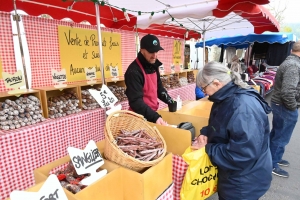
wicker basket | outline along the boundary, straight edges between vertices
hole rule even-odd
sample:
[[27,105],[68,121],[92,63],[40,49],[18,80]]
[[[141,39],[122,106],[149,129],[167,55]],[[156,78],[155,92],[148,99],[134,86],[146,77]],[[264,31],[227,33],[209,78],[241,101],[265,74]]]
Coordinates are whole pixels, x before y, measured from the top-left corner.
[[[140,172],[160,162],[164,157],[166,153],[166,144],[163,138],[159,132],[156,127],[152,127],[145,121],[144,117],[133,112],[125,110],[121,110],[113,113],[107,117],[105,127],[105,144],[104,155],[107,159],[112,161],[122,166],[138,172]],[[163,153],[157,159],[150,161],[141,161],[130,156],[122,151],[116,144],[115,138],[121,133],[121,129],[129,131],[138,130],[143,129],[149,135],[154,138],[163,144],[157,148],[163,148]]]

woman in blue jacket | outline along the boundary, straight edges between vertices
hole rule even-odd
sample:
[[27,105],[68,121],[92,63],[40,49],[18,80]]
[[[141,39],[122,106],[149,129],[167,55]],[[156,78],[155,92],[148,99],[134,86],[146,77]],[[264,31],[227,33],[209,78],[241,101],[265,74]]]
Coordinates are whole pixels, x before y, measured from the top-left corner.
[[198,100],[206,96],[202,90],[201,88],[196,85],[195,91],[196,99],[197,100]]
[[202,128],[200,132],[201,134],[194,145],[195,149],[204,147],[213,164],[218,167],[218,194],[220,200],[257,200],[269,189],[272,178],[272,165],[271,156],[269,148],[269,123],[267,114],[271,113],[271,109],[261,96],[257,92],[242,81],[239,74],[231,71],[226,67],[219,63],[215,62],[211,62],[202,67],[204,68],[198,72],[196,84],[203,89],[204,92],[209,95],[209,100],[214,102],[210,114],[208,126]]

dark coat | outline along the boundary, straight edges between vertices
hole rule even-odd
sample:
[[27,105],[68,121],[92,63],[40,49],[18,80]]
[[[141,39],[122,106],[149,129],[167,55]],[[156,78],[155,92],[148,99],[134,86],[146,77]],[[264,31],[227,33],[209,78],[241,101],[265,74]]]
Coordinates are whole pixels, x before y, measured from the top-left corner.
[[210,158],[212,163],[218,167],[218,192],[221,198],[231,200],[256,200],[264,194],[269,189],[272,178],[272,163],[271,154],[269,148],[269,123],[267,114],[271,113],[271,109],[259,94],[254,89],[244,89],[240,88],[231,81],[211,96],[208,99],[214,102],[212,107],[208,126],[202,128],[200,132],[208,137],[208,142],[206,146],[206,151]]
[[278,104],[284,105],[287,109],[292,110],[296,110],[300,105],[300,57],[294,54],[291,54],[291,55],[287,57],[285,61],[281,64],[277,71],[275,79],[274,89],[271,101]]
[[[128,98],[129,105],[133,111],[144,116],[148,121],[155,123],[158,118],[161,117],[157,112],[153,110],[144,102],[143,98],[144,94],[143,90],[145,79],[143,73],[141,69],[135,59],[129,66],[125,74],[126,94]],[[151,74],[156,72],[157,76],[157,97],[166,104],[172,99],[166,90],[163,86],[160,78],[159,67],[162,63],[158,60],[153,64],[150,64],[144,57],[139,51],[138,58],[144,68],[145,74]]]

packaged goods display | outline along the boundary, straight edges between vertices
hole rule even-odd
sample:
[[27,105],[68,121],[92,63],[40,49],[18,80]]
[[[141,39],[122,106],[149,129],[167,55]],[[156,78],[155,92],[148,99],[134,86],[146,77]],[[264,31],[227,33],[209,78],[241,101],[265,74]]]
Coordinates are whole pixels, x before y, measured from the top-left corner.
[[32,95],[27,96],[22,97],[20,97],[15,100],[6,99],[4,102],[0,102],[0,119],[1,129],[4,130],[15,129],[28,125],[35,124],[37,123],[45,120],[43,116],[42,115],[40,100],[36,97]]
[[70,160],[69,162],[65,169],[61,170],[59,170],[56,172],[55,173],[62,187],[65,188],[74,194],[78,193],[80,191],[86,187],[85,185],[80,184],[80,181],[86,177],[88,176],[88,174],[84,175],[79,175],[77,174],[73,164]]
[[72,114],[80,112],[81,110],[79,107],[79,100],[75,91],[69,90],[71,91],[66,91],[61,95],[49,98],[47,104],[48,104],[48,108],[49,118],[57,118]]

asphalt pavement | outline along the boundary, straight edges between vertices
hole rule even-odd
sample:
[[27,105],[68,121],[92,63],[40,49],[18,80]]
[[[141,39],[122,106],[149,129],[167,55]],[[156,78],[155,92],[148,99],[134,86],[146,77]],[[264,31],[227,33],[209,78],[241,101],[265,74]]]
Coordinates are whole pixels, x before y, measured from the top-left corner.
[[[260,200],[300,200],[300,123],[298,122],[295,128],[290,141],[286,148],[285,152],[283,156],[283,159],[287,160],[291,163],[289,167],[281,167],[285,170],[289,172],[289,178],[284,178],[273,175],[273,178],[271,186],[264,196],[261,197]],[[218,195],[214,193],[214,195],[206,200],[218,200]],[[270,103],[271,95],[272,97],[272,92],[265,97],[265,98],[268,103]],[[269,115],[270,126],[272,127],[272,114]]]

